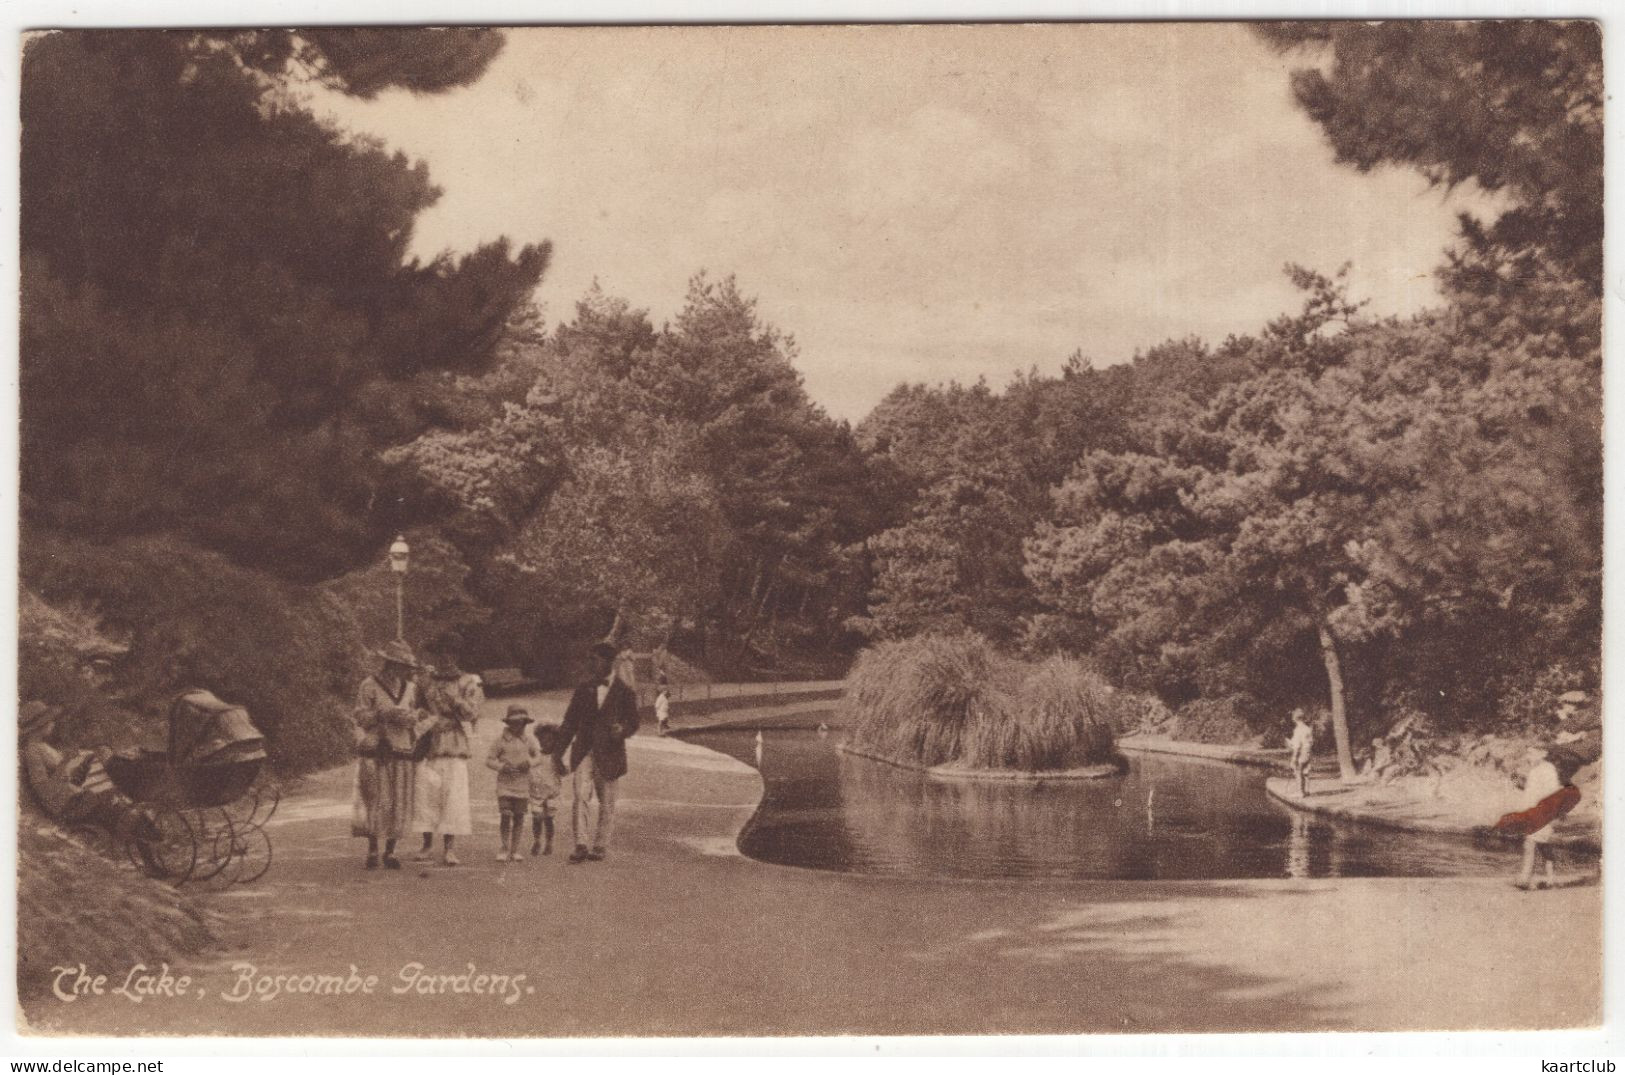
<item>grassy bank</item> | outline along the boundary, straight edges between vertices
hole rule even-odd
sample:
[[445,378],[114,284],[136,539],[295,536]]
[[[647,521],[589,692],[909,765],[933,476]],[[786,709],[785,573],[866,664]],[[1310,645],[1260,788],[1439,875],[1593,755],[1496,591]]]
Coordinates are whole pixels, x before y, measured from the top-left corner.
[[968,635],[926,636],[883,643],[863,652],[854,667],[839,712],[852,729],[850,745],[859,752],[901,764],[922,767],[951,766],[975,770],[1062,771],[1116,763],[1113,727],[1119,706],[1112,688],[1077,661],[1059,656],[1032,663],[1002,654],[983,638]]
[[25,808],[20,818],[19,835],[17,925],[17,985],[22,998],[44,995],[52,989],[53,967],[84,962],[93,974],[123,972],[141,962],[153,968],[219,944],[218,924],[192,898],[170,885],[117,866],[64,835],[40,814]]

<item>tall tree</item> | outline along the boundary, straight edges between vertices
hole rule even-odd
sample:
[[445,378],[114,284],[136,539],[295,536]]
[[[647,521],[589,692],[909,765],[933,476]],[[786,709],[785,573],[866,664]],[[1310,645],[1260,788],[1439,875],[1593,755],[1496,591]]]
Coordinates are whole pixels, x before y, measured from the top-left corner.
[[422,165],[325,125],[299,98],[305,81],[368,97],[392,86],[433,93],[477,78],[502,44],[490,31],[377,30],[373,31],[56,32],[28,41],[21,75],[22,481],[25,514],[36,521],[103,536],[175,528],[240,560],[294,576],[329,576],[373,551],[381,535],[405,522],[380,490],[376,450],[419,433],[427,421],[419,400],[424,371],[484,369],[510,315],[536,285],[548,259],[546,245],[512,252],[504,241],[423,263],[406,257],[415,217],[439,196]]

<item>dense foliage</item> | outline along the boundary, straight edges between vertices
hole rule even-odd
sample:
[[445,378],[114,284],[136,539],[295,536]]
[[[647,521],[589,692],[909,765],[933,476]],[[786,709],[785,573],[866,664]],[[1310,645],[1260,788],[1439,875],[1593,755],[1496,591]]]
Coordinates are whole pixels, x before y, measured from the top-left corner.
[[[517,665],[558,682],[588,638],[668,649],[720,675],[828,675],[866,641],[940,662],[950,694],[1005,675],[1016,653],[1038,663],[1011,688],[1043,734],[970,719],[972,694],[932,701],[942,726],[889,725],[913,757],[1046,767],[1068,763],[1066,691],[1107,697],[1071,658],[1212,728],[1274,724],[1290,705],[1328,706],[1345,770],[1359,741],[1400,719],[1468,730],[1526,718],[1546,691],[1597,684],[1601,611],[1601,72],[1595,24],[1503,22],[1260,26],[1265,41],[1305,62],[1292,87],[1340,160],[1355,167],[1410,166],[1444,187],[1471,183],[1501,199],[1490,217],[1465,216],[1440,269],[1440,306],[1401,320],[1368,317],[1338,274],[1289,266],[1303,305],[1245,337],[1171,340],[1111,365],[1072,356],[1058,376],[1022,375],[1007,387],[902,384],[854,429],[830,418],[805,393],[794,340],[765,322],[734,280],[697,274],[670,324],[595,288],[551,328],[531,297],[549,250],[494,243],[459,258],[409,259],[412,222],[438,196],[423,167],[316,119],[307,91],[435,93],[476,79],[502,44],[491,31],[71,33],[32,38],[23,59],[21,417],[24,582],[54,608],[81,608],[131,644],[119,681],[133,702],[194,680],[245,702],[283,736],[283,756],[318,757],[362,646],[393,635],[395,590],[382,551],[396,531],[416,550],[406,601],[407,640],[482,667]],[[38,691],[77,681],[44,656],[27,673]],[[873,655],[860,668],[860,690],[885,686]]]
[[1246,338],[1170,341],[1121,366],[1096,370],[1074,359],[1060,378],[1022,378],[1001,396],[985,388],[902,386],[859,427],[864,446],[901,474],[911,495],[904,519],[868,542],[875,576],[866,626],[884,638],[970,626],[1009,644],[1087,654],[1118,683],[1156,692],[1167,704],[1244,715],[1260,728],[1297,703],[1329,707],[1345,773],[1358,737],[1418,715],[1450,729],[1524,719],[1538,690],[1596,686],[1600,651],[1601,568],[1600,331],[1601,96],[1597,28],[1592,24],[1344,24],[1261,27],[1268,41],[1317,63],[1294,76],[1298,100],[1325,130],[1339,158],[1360,168],[1409,164],[1444,186],[1471,181],[1508,199],[1494,220],[1467,217],[1441,271],[1447,304],[1405,320],[1367,318],[1340,278],[1289,266],[1304,306]]
[[382,490],[377,449],[422,432],[421,379],[429,371],[485,369],[512,309],[534,289],[548,258],[546,246],[511,252],[503,242],[424,263],[406,257],[414,219],[439,196],[424,167],[329,126],[302,103],[300,87],[311,81],[368,96],[394,84],[426,92],[463,84],[480,74],[502,41],[489,31],[389,31],[300,34],[283,31],[55,33],[30,40],[23,61],[20,238],[22,258],[21,453],[24,515],[32,521],[104,537],[168,530],[283,576],[314,580],[368,557],[398,520]]
[[[140,713],[180,687],[205,686],[249,707],[283,766],[302,769],[345,753],[344,711],[359,671],[365,605],[341,602],[312,584],[378,558],[392,533],[416,520],[384,451],[448,422],[436,390],[448,378],[482,375],[505,357],[498,345],[545,269],[549,249],[492,243],[461,257],[408,258],[414,219],[439,196],[424,167],[320,120],[309,105],[311,87],[369,97],[392,87],[433,94],[477,79],[503,44],[500,33],[482,30],[383,29],[359,31],[76,31],[35,35],[24,46],[21,94],[20,337],[22,576],[50,608],[81,607],[130,641],[106,685],[137,731]],[[109,735],[108,706],[92,704],[73,660],[25,641],[24,695],[66,708],[70,735]]]
[[856,547],[885,505],[872,496],[868,464],[849,430],[811,402],[793,365],[794,342],[761,321],[732,279],[716,281],[701,273],[691,281],[686,303],[672,324],[656,328],[644,312],[595,288],[577,304],[574,317],[549,335],[523,319],[512,326],[499,367],[488,376],[447,384],[443,399],[462,427],[431,432],[392,454],[404,466],[406,499],[433,511],[472,569],[469,586],[494,613],[472,642],[482,662],[525,664],[549,679],[563,674],[582,640],[607,636],[637,647],[667,645],[729,675],[773,668],[821,672],[847,652],[845,624],[862,598]]

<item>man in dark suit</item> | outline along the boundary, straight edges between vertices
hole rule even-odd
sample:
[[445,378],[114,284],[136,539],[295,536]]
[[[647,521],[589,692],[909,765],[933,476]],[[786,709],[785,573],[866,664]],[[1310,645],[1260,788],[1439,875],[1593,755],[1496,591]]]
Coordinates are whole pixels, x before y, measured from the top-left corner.
[[[640,727],[635,692],[613,672],[617,649],[606,641],[591,647],[593,677],[575,689],[555,742],[553,764],[561,776],[574,772],[572,822],[576,848],[568,860],[572,864],[605,859],[613,823],[619,780],[628,769],[625,741]],[[591,846],[586,843],[589,826],[589,810],[592,799],[597,799],[598,813]],[[568,768],[563,758],[569,750]]]

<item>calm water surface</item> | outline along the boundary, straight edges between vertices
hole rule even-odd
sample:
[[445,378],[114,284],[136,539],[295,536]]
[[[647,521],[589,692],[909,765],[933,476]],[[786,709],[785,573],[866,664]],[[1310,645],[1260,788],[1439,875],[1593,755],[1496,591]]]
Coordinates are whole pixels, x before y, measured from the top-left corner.
[[921,774],[838,752],[844,731],[764,729],[759,760],[755,728],[685,734],[685,738],[759,767],[766,786],[764,801],[740,842],[743,853],[758,860],[830,870],[892,875],[979,878],[1204,879],[1292,877],[1509,875],[1517,871],[1517,852],[1454,840],[1316,820],[1278,804],[1263,791],[1265,772],[1218,763],[1134,754],[1130,773],[1120,778],[1030,786],[932,780]]

